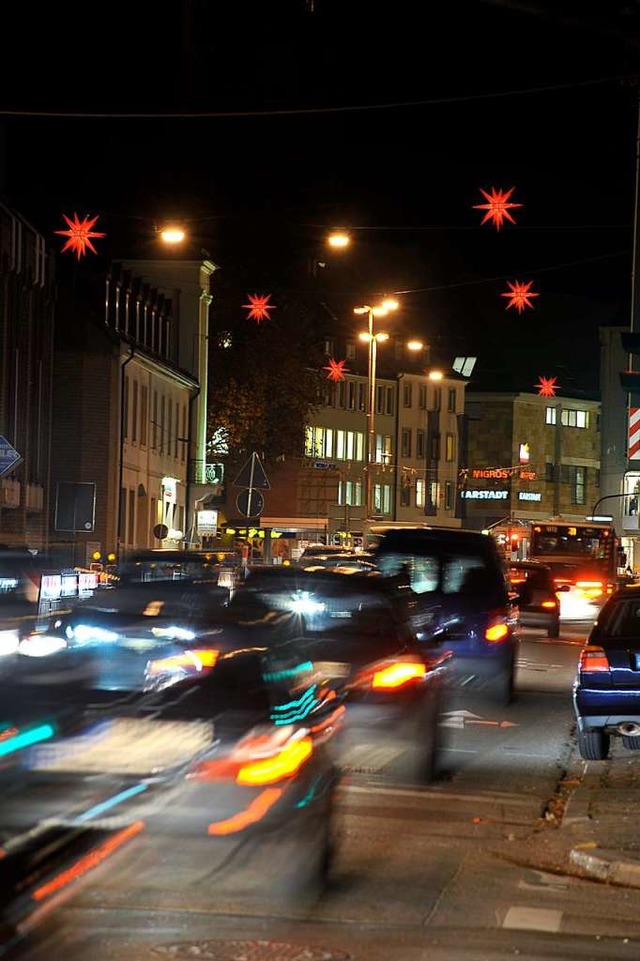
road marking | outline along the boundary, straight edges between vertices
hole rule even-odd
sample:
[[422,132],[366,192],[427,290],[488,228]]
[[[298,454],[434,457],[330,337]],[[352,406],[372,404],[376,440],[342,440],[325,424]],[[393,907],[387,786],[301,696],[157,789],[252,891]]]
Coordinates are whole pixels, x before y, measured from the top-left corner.
[[519,881],[518,885],[519,889],[524,890],[546,891],[554,893],[568,888],[568,879],[563,876],[550,874],[542,871],[533,870],[527,873],[527,876]]
[[503,929],[544,931],[554,933],[559,933],[563,913],[559,910],[511,906],[507,911],[502,924]]
[[465,710],[448,712],[443,713],[442,718],[439,722],[439,727],[462,729],[469,725],[478,725],[505,728],[518,726],[517,724],[506,720],[502,721],[486,719],[478,715]]

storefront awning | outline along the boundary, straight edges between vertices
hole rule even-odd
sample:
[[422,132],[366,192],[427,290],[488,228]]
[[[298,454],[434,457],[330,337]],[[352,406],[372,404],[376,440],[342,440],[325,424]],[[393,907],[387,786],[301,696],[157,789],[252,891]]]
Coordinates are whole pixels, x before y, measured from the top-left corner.
[[290,517],[272,517],[262,516],[260,520],[260,526],[264,528],[273,528],[281,530],[316,531],[321,531],[323,532],[329,528],[329,522],[328,518]]

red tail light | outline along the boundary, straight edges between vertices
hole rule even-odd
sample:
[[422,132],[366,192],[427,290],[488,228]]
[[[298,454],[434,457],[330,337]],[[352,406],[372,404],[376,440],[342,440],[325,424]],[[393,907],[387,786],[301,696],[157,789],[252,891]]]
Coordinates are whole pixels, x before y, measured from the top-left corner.
[[399,688],[413,681],[424,679],[425,672],[425,663],[418,661],[401,661],[391,663],[375,671],[373,675],[371,685],[374,690],[391,690]]
[[543,601],[541,606],[544,608],[549,609],[555,609],[557,606],[557,601],[547,600],[548,601]]
[[508,622],[507,612],[500,609],[489,613],[489,618],[487,626],[485,629],[485,639],[492,643],[498,643],[506,639],[510,634],[510,630]]
[[605,651],[602,647],[588,645],[582,649],[579,661],[579,671],[592,673],[597,672],[601,673],[610,671],[610,665]]
[[288,726],[276,728],[255,729],[243,739],[228,757],[200,761],[188,775],[189,779],[201,781],[234,780],[242,786],[263,786],[276,783],[294,776],[313,754],[313,740],[305,731]]
[[163,674],[186,669],[199,672],[214,667],[220,654],[217,650],[196,650],[194,651],[185,651],[180,654],[156,660],[150,661],[146,670],[151,675]]

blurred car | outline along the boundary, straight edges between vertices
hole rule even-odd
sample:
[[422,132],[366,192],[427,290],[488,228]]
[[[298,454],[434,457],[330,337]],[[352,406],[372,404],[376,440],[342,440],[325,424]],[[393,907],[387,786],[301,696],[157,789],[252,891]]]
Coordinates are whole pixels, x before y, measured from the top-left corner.
[[550,567],[533,561],[509,562],[507,569],[507,577],[519,611],[519,623],[526,627],[541,628],[547,631],[548,638],[558,638],[560,633],[560,602],[557,593],[568,590],[568,586],[556,584]]
[[199,580],[210,581],[215,579],[219,585],[233,591],[236,583],[245,575],[241,550],[180,550],[159,548],[137,551],[128,555],[118,569],[118,579],[127,583],[137,582],[187,580],[195,581]]
[[[333,800],[338,774],[328,744],[341,719],[339,706],[298,656],[297,619],[293,611],[262,619],[238,606],[209,608],[206,589],[200,588],[201,604],[185,613],[181,584],[148,583],[117,588],[85,607],[52,640],[68,637],[66,646],[47,645],[47,636],[36,637],[12,659],[21,661],[13,671],[0,674],[0,713],[3,763],[0,767],[0,833],[5,853],[0,865],[1,877],[23,877],[11,862],[12,835],[46,831],[53,824],[58,835],[122,830],[161,839],[168,835],[183,838],[172,857],[185,859],[184,870],[189,871],[188,844],[208,845],[207,874],[216,871],[216,894],[221,897],[227,883],[240,894],[254,886],[271,894],[281,884],[284,896],[312,896],[322,889],[333,848]],[[115,650],[114,634],[136,663],[135,670],[120,672],[116,683],[106,683],[100,648]]]
[[577,741],[581,757],[590,760],[601,760],[608,757],[612,737],[619,737],[627,749],[640,750],[640,585],[622,587],[610,597],[602,609],[581,651],[573,691],[573,702],[577,723]]
[[373,528],[377,542],[371,551],[380,570],[387,575],[407,582],[418,599],[413,620],[419,640],[453,651],[457,683],[469,691],[476,690],[501,704],[508,704],[513,697],[517,644],[517,610],[511,600],[502,561],[492,537],[475,531],[433,527],[389,527]]
[[410,592],[405,593],[376,570],[348,571],[339,566],[323,568],[267,568],[252,571],[234,597],[231,606],[255,607],[256,616],[278,616],[281,611],[295,611],[300,624],[296,641],[299,656],[309,663],[319,686],[328,686],[340,704],[346,707],[345,721],[340,733],[338,762],[343,770],[355,770],[408,783],[428,783],[437,775],[440,759],[440,716],[446,704],[449,655],[443,652],[433,653],[427,643],[419,644],[411,623]]

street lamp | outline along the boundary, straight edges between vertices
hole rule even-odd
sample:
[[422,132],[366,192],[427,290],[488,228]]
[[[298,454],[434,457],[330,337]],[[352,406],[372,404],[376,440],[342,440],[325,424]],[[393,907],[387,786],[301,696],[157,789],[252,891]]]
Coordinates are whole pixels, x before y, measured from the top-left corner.
[[388,339],[388,334],[381,332],[375,333],[374,328],[375,317],[384,317],[390,312],[398,309],[399,305],[397,301],[392,299],[386,299],[376,306],[366,305],[354,308],[354,313],[358,315],[367,315],[368,325],[367,331],[360,334],[360,339],[369,343],[368,371],[368,384],[367,433],[368,437],[367,450],[367,461],[365,495],[365,510],[367,519],[371,516],[373,504],[373,465],[376,456],[375,419],[375,391],[377,352],[377,344]]

